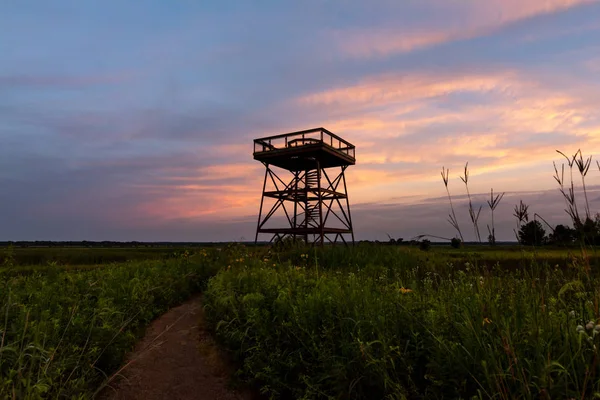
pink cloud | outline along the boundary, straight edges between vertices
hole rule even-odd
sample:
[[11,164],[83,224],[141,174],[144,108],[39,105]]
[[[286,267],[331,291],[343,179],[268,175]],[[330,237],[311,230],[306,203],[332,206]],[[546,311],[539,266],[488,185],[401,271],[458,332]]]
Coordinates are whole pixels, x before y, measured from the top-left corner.
[[[544,189],[553,184],[551,177],[552,160],[556,160],[556,148],[571,152],[581,147],[586,154],[600,154],[600,98],[595,94],[598,90],[588,81],[562,77],[540,71],[534,75],[526,71],[496,70],[476,73],[446,72],[442,74],[384,75],[371,77],[353,85],[334,88],[300,97],[296,104],[306,112],[327,109],[331,114],[323,125],[357,145],[357,166],[349,173],[357,193],[353,196],[363,201],[383,201],[396,191],[413,195],[439,190],[439,168],[444,165],[458,172],[467,160],[476,166],[474,175],[481,175],[485,186],[507,181],[498,174],[503,171],[507,177],[521,169],[530,169],[543,178],[529,182],[522,179],[511,183],[511,189],[531,187]],[[458,94],[469,94],[483,102],[452,102],[452,108],[440,108],[447,97]],[[468,128],[464,133],[456,126]]]
[[[312,105],[337,105],[366,104],[377,105],[391,102],[412,101],[419,99],[425,99],[461,91],[482,91],[501,90],[508,87],[515,81],[516,72],[512,71],[495,72],[467,75],[463,75],[456,73],[434,74],[429,73],[405,75],[391,74],[366,78],[361,82],[353,86],[344,87],[318,92],[298,99],[299,104]],[[406,106],[405,111],[411,111],[411,104]]]
[[437,10],[441,9],[450,16],[445,21],[461,21],[461,23],[437,23],[419,28],[396,26],[391,28],[379,27],[336,31],[332,33],[333,40],[344,53],[351,57],[367,58],[387,56],[393,54],[407,53],[416,50],[444,43],[487,35],[504,27],[509,24],[532,17],[558,12],[581,5],[595,2],[598,0],[490,0],[486,1],[472,0],[450,4],[445,1],[433,0],[426,3],[429,7],[428,11],[431,15]]

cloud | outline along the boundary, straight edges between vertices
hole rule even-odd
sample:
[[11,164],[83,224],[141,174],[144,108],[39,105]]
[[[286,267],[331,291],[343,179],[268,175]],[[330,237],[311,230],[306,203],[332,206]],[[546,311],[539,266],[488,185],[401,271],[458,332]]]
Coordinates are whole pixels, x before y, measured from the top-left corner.
[[460,91],[483,91],[502,90],[502,86],[508,86],[514,81],[515,73],[510,71],[496,73],[465,75],[459,73],[423,74],[416,73],[406,74],[388,74],[367,78],[360,83],[352,86],[333,89],[304,96],[297,100],[301,104],[327,106],[331,105],[347,107],[354,104],[367,104],[372,107],[392,102],[426,99]]
[[586,67],[592,72],[598,73],[599,71],[600,73],[600,57],[594,57],[596,58],[592,58],[585,62]]
[[[571,154],[580,146],[586,154],[600,154],[600,84],[597,80],[595,30],[599,8],[587,1],[460,1],[365,2],[350,0],[342,6],[316,1],[293,5],[220,7],[209,4],[162,9],[146,8],[152,29],[127,17],[140,11],[131,6],[116,14],[109,4],[88,9],[84,4],[77,7],[78,22],[55,27],[41,10],[17,10],[5,24],[23,41],[18,47],[7,42],[0,56],[0,182],[1,236],[10,239],[34,234],[44,238],[139,238],[145,240],[192,238],[234,239],[253,234],[263,177],[262,165],[252,159],[252,138],[323,125],[357,145],[357,164],[346,172],[351,201],[356,207],[357,232],[363,239],[402,225],[403,235],[418,231],[425,220],[446,230],[430,198],[444,195],[439,174],[442,165],[451,169],[451,192],[460,195],[465,188],[457,177],[467,160],[472,169],[472,193],[483,193],[489,189],[534,191],[555,187],[551,176],[557,148]],[[594,169],[589,182],[598,178]]]
[[[415,27],[408,20],[406,24],[391,24],[383,27],[376,25],[364,28],[339,30],[332,32],[332,37],[342,52],[351,57],[360,58],[376,58],[410,52],[450,42],[470,39],[491,34],[511,24],[530,18],[559,12],[579,6],[594,3],[596,0],[531,0],[527,1],[505,0],[480,1],[474,0],[456,3],[435,0],[422,2],[426,7],[424,12],[434,24]],[[448,13],[445,19],[439,18],[441,12]],[[460,21],[460,23],[449,23],[449,21]]]
[[118,73],[120,74],[106,75],[72,76],[68,75],[12,75],[0,76],[0,88],[83,88],[92,86],[111,85],[120,84],[127,81],[132,77],[132,73]]
[[[600,101],[589,84],[587,91],[571,82],[571,86],[553,85],[545,78],[532,76],[528,73],[508,70],[474,74],[457,72],[440,74],[394,75],[374,76],[354,85],[306,95],[298,99],[298,104],[308,112],[312,109],[330,118],[326,125],[335,132],[352,137],[364,162],[376,164],[404,162],[438,163],[458,158],[469,159],[473,157],[495,164],[510,165],[521,162],[527,163],[552,159],[556,146],[580,146],[593,153],[600,152],[596,133],[600,115],[597,111]],[[362,141],[366,150],[361,152]]]

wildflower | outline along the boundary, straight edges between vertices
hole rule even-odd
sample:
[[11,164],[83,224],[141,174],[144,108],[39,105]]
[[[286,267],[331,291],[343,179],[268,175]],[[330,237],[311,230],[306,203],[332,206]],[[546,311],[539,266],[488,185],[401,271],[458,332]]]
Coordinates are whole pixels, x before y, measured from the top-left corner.
[[577,332],[581,333],[585,332],[585,330],[583,326],[581,325],[577,325],[576,330]]
[[407,288],[402,287],[399,289],[402,294],[412,293],[412,289],[408,288]]
[[594,331],[598,333],[600,333],[600,323],[598,326],[597,324],[594,328]]
[[482,322],[482,325],[485,326],[486,324],[490,324],[492,323],[491,319],[490,319],[486,317],[485,317]]
[[569,312],[569,314],[571,317],[575,317],[576,316],[576,312],[573,310]]
[[594,321],[589,321],[586,325],[586,329],[589,330],[590,330],[594,329],[595,325]]

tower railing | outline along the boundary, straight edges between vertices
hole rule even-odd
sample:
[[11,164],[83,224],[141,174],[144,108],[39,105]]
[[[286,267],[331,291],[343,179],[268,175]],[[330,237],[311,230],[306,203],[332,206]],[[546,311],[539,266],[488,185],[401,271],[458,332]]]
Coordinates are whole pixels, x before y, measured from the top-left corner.
[[355,146],[324,128],[312,129],[273,136],[256,139],[254,141],[254,154],[261,153],[312,145],[325,146],[354,159],[355,157]]

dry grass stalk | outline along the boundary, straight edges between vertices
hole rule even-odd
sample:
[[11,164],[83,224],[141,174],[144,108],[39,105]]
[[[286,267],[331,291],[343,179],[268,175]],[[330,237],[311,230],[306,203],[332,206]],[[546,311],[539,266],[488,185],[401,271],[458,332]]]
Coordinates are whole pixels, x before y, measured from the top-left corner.
[[464,177],[460,177],[465,184],[467,192],[469,203],[469,214],[474,227],[474,230],[479,242],[481,243],[481,238],[479,229],[478,225],[478,221],[482,207],[481,205],[476,213],[474,209],[468,187],[468,178],[469,174],[468,167],[468,162],[466,162],[464,170]]
[[495,245],[496,241],[495,234],[494,211],[502,199],[505,193],[498,194],[494,196],[493,188],[491,188],[490,200],[486,201],[491,210],[491,218],[492,224],[491,231],[489,225],[487,226],[489,234],[489,240],[491,245]]
[[459,235],[462,242],[465,242],[457,220],[448,186],[449,178],[449,169],[445,169],[445,167],[442,167],[441,175],[446,189],[451,208],[451,213],[448,220],[451,225],[456,229]]
[[570,170],[570,185],[565,190],[564,169],[564,164],[561,165],[561,172],[560,177],[555,163],[554,165],[555,169],[555,174],[554,178],[559,184],[561,193],[565,199],[567,206],[565,210],[572,220],[574,227],[581,226],[582,223],[577,206],[573,178],[573,167],[577,153],[573,157],[568,157],[560,151],[555,150],[565,158]]
[[518,232],[521,228],[524,223],[529,223],[528,207],[530,207],[524,203],[521,199],[518,206],[515,206],[513,215],[517,218],[517,230],[514,230],[514,232],[518,242],[520,242]]
[[[581,175],[583,191],[584,191],[585,205],[586,219],[589,219],[591,216],[588,199],[585,181],[585,177],[589,170],[592,160],[592,156],[590,156],[584,160],[580,148],[575,155],[574,158],[575,163]],[[579,158],[575,157],[579,154]]]

